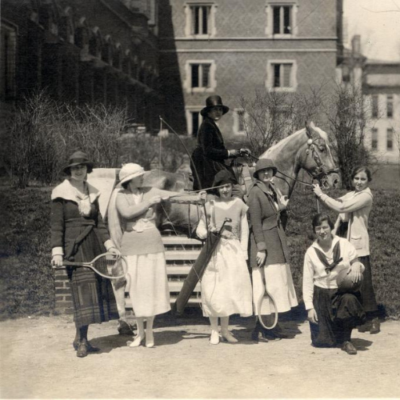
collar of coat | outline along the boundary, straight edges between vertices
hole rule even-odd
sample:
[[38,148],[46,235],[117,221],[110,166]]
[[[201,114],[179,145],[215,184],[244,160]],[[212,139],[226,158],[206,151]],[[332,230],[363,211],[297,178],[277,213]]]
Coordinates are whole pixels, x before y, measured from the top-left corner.
[[252,186],[256,186],[257,187],[263,192],[267,195],[270,196],[277,192],[275,186],[274,188],[274,183],[272,182],[269,183],[270,190],[268,190],[268,189],[264,182],[261,181],[257,179],[256,178]]
[[[51,197],[51,201],[59,198],[76,202],[79,200],[77,197],[75,188],[71,184],[69,179],[65,179],[63,182],[53,189]],[[87,182],[86,183],[88,189],[90,202],[92,203],[100,196],[100,192],[94,187]]]

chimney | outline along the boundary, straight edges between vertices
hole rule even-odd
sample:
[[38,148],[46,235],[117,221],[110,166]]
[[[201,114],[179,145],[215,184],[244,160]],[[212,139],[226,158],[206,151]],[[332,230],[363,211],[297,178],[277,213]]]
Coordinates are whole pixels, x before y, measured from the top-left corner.
[[352,52],[353,55],[361,55],[361,36],[359,35],[354,35],[351,42]]

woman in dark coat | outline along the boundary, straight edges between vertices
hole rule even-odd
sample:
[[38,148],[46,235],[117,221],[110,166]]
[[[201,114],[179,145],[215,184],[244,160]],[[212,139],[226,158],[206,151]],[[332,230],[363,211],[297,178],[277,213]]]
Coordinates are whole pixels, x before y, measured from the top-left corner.
[[228,170],[236,180],[234,173],[231,166],[225,163],[230,158],[238,157],[242,150],[227,150],[221,133],[216,123],[220,120],[221,117],[229,111],[228,107],[222,104],[222,100],[220,96],[211,96],[206,99],[206,107],[201,110],[201,114],[204,118],[197,135],[198,145],[192,155],[192,162],[191,167],[194,180],[193,189],[197,190],[211,187],[215,176],[220,170]]
[[[254,174],[255,182],[249,193],[248,201],[250,222],[250,265],[252,269],[253,289],[253,298],[256,316],[258,312],[258,303],[260,298],[266,290],[275,301],[278,313],[286,312],[298,305],[289,264],[289,255],[285,233],[280,220],[280,212],[286,208],[288,200],[273,184],[273,177],[277,171],[275,164],[270,159],[260,159],[257,164]],[[260,333],[267,338],[277,339],[286,337],[279,326],[269,331],[264,330],[258,320],[252,338],[257,341]],[[267,306],[261,312],[264,316],[272,313],[271,307]],[[263,274],[265,274],[265,288],[263,281]]]
[[[78,151],[70,157],[69,162],[64,171],[69,177],[52,191],[51,233],[52,259],[53,266],[58,267],[63,266],[63,259],[79,262],[87,262],[107,251],[120,255],[110,239],[99,210],[98,198],[100,194],[98,190],[86,182],[87,173],[92,171],[93,165],[88,159],[85,153]],[[76,327],[76,334],[73,346],[77,352],[77,357],[85,357],[87,353],[99,350],[90,345],[87,336],[89,324],[99,323],[115,319],[119,317],[110,280],[104,279],[89,268],[67,268],[74,308],[74,319]]]

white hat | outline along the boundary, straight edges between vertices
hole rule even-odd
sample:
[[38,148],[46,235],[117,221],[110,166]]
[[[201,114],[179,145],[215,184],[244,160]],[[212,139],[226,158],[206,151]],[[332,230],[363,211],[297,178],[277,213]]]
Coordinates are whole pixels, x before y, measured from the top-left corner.
[[138,164],[133,163],[129,163],[124,165],[120,171],[119,176],[120,180],[120,184],[122,184],[131,180],[137,177],[144,175],[145,172],[143,168]]

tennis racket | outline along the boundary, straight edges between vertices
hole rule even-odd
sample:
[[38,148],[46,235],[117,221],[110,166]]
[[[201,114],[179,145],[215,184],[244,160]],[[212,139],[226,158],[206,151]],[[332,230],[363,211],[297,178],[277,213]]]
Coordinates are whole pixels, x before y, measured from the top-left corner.
[[76,262],[65,260],[63,262],[63,267],[59,268],[64,268],[68,266],[73,267],[84,267],[92,269],[96,273],[104,278],[109,279],[120,279],[126,276],[127,272],[127,263],[126,258],[122,256],[120,257],[112,253],[103,253],[96,257],[90,262]]
[[[260,297],[257,304],[258,316],[259,321],[264,328],[268,330],[274,329],[278,322],[278,313],[277,309],[276,304],[273,298],[266,289],[266,284],[264,267],[262,265],[262,276],[264,291]],[[265,313],[263,316],[263,310],[267,310],[271,311],[266,315]]]

